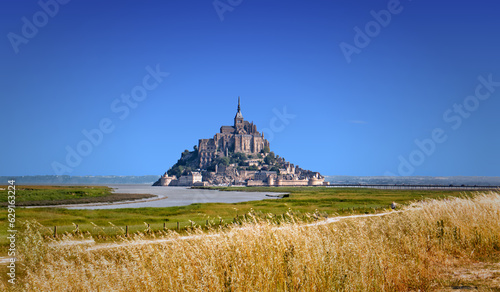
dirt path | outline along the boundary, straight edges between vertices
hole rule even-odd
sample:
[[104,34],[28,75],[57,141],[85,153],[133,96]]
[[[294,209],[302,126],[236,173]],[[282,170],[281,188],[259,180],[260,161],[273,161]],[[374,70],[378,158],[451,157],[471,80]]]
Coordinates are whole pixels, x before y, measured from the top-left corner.
[[[114,248],[118,248],[126,246],[134,245],[142,245],[159,243],[170,242],[177,240],[185,240],[198,239],[204,237],[214,237],[221,236],[218,234],[204,234],[200,235],[196,235],[180,236],[175,238],[163,239],[141,240],[132,240],[127,242],[117,243],[97,243],[93,240],[71,241],[61,241],[56,244],[66,246],[71,245],[90,245],[87,249],[88,251]],[[392,211],[388,212],[375,214],[366,214],[345,216],[341,216],[329,218],[312,223],[303,225],[304,227],[311,226],[330,224],[342,220],[355,218],[378,217],[397,213],[402,211]],[[0,257],[0,264],[5,264],[9,262],[10,258],[8,257]],[[283,227],[275,227],[279,229]]]
[[[96,244],[88,248],[87,250],[96,250],[112,248],[119,248],[124,246],[137,245],[153,244],[158,243],[171,242],[177,240],[184,240],[199,239],[203,237],[216,237],[221,235],[217,234],[209,234],[195,235],[181,236],[174,238],[164,239],[142,240],[136,240],[127,242],[119,243],[110,243]],[[393,214],[397,213],[402,211],[392,211],[390,212],[374,214],[366,214],[345,216],[341,216],[330,218],[316,222],[308,224],[304,224],[303,227],[329,224],[340,221],[340,220],[356,218],[377,217]],[[276,227],[276,229],[280,229],[284,227]],[[240,228],[244,229],[245,227]]]
[[500,291],[500,263],[491,263],[479,262],[456,268],[451,271],[447,272],[445,276],[450,283],[453,283],[445,288],[441,288],[436,291],[443,291],[441,292],[463,290],[474,291]]
[[[494,260],[491,262],[478,262],[458,267],[451,269],[444,274],[444,278],[448,284],[443,288],[436,289],[436,291],[448,292],[449,291],[500,291],[500,262]],[[221,235],[216,233],[214,234],[207,234],[180,236],[174,238],[145,240],[132,240],[127,242],[115,243],[97,243],[93,240],[71,241],[62,241],[54,243],[61,246],[80,245],[88,245],[87,251],[117,248],[128,246],[138,246],[150,244],[158,244],[180,240],[193,240],[208,237],[217,237]],[[343,220],[357,218],[379,217],[394,214],[402,211],[391,211],[386,213],[353,215],[347,216],[341,216],[329,218],[312,223],[301,225],[304,227],[329,224]],[[6,257],[0,257],[0,264],[8,264],[10,258]],[[276,227],[277,230],[285,227]],[[241,227],[243,230],[245,227]]]

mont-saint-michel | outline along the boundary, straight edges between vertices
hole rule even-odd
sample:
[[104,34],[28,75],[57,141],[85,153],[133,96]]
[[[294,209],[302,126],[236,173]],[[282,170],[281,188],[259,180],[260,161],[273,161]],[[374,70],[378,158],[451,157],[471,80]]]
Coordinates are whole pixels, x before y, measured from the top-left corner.
[[186,150],[181,154],[181,158],[152,185],[157,186],[200,186],[223,185],[264,186],[319,186],[328,184],[320,173],[304,169],[287,161],[283,158],[271,151],[269,141],[257,130],[257,126],[252,122],[244,120],[241,108],[239,96],[237,109],[233,126],[221,126],[219,133],[208,139],[199,139],[198,145],[193,147],[193,151]]

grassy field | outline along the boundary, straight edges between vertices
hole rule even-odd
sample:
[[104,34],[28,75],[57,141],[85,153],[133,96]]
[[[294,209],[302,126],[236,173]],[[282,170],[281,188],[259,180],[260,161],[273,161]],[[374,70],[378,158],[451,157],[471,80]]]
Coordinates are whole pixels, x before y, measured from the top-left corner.
[[[18,291],[438,291],[453,291],[454,287],[477,286],[480,291],[498,291],[494,279],[478,282],[460,278],[449,278],[450,272],[476,262],[498,261],[500,250],[500,196],[496,192],[468,197],[428,200],[401,207],[401,212],[392,212],[384,216],[357,218],[350,218],[327,224],[303,225],[300,216],[287,215],[291,220],[277,224],[271,217],[264,219],[253,216],[244,224],[209,230],[210,237],[197,228],[181,241],[177,232],[163,232],[163,242],[140,243],[141,236],[135,239],[122,239],[123,245],[111,248],[105,245],[98,249],[90,249],[83,245],[68,246],[63,244],[49,245],[42,240],[38,223],[30,223],[19,241],[22,257],[18,277]],[[309,199],[296,194],[286,204],[299,200],[309,201],[313,207],[323,203],[322,196],[347,199],[349,193],[353,196],[351,205],[383,206],[391,198],[421,199],[421,194],[409,192],[402,194],[372,190],[339,190],[307,189]],[[451,194],[435,193],[426,196],[448,196]],[[203,205],[196,210],[209,211]],[[7,289],[7,284],[3,281],[0,288]],[[330,204],[346,203],[333,200]],[[75,237],[67,236],[66,241]],[[3,272],[0,277],[7,278]],[[233,206],[249,205],[245,203]]]
[[[74,232],[77,224],[80,232],[90,232],[98,240],[109,241],[125,233],[125,226],[129,226],[129,233],[145,231],[148,223],[151,231],[162,231],[164,224],[167,229],[177,230],[177,222],[179,222],[180,231],[184,231],[194,225],[205,226],[208,220],[209,225],[215,226],[220,224],[222,219],[222,225],[236,221],[238,222],[251,211],[257,216],[263,218],[270,214],[275,215],[275,221],[283,220],[282,215],[290,210],[303,220],[314,220],[314,217],[305,217],[305,214],[314,214],[316,218],[323,217],[350,214],[359,214],[381,212],[389,207],[393,201],[403,205],[416,200],[461,196],[464,192],[450,191],[353,189],[349,188],[343,189],[319,187],[267,187],[236,188],[222,188],[222,190],[234,190],[268,192],[283,192],[290,193],[290,197],[281,199],[273,199],[230,204],[218,203],[193,204],[188,206],[161,208],[120,209],[98,210],[71,210],[60,208],[18,208],[16,212],[17,222],[33,219],[42,224],[46,228],[43,234],[47,236],[53,234],[53,227],[58,225],[58,233]],[[0,255],[5,254],[7,241],[5,228],[0,228]],[[6,212],[4,208],[0,213],[0,226],[6,226]],[[66,197],[74,188],[59,189]],[[49,197],[42,197],[34,197],[38,200]]]
[[[113,194],[111,188],[104,186],[40,186],[18,185],[15,190],[16,196],[16,206],[34,206],[59,205],[83,203],[89,203],[110,202],[154,197],[152,195],[142,194]],[[0,207],[4,207],[8,205],[7,200],[7,196],[0,196]],[[3,191],[7,192],[7,186],[0,186],[0,191]]]

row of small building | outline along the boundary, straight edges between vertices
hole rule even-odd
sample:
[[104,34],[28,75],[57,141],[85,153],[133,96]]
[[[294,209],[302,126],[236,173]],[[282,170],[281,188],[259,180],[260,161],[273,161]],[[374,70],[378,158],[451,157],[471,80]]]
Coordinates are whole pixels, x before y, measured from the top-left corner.
[[[286,174],[278,175],[276,171],[244,171],[243,177],[251,177],[243,181],[236,181],[232,184],[251,186],[316,186],[329,185],[319,173],[315,173],[310,177],[304,177],[300,178],[296,175],[292,174]],[[166,172],[160,179],[157,185],[164,186],[206,186],[210,185],[208,181],[203,181],[203,177],[200,172],[192,171],[178,178],[175,176],[168,176]]]

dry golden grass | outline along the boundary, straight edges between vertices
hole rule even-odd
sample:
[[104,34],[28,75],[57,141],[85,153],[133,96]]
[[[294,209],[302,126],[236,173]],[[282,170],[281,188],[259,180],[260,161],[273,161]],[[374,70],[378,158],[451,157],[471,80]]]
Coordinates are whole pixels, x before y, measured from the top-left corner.
[[23,250],[22,263],[18,276],[20,281],[14,290],[29,291],[388,291],[433,290],[442,286],[444,280],[440,275],[453,264],[471,261],[500,251],[500,193],[479,194],[473,198],[456,198],[438,201],[432,200],[412,205],[399,212],[377,217],[351,218],[328,224],[305,225],[290,217],[290,223],[278,225],[262,220],[256,219],[240,226],[210,231],[210,236],[195,229],[189,237],[181,237],[174,232],[166,233],[162,240],[155,242],[143,242],[140,238],[124,240],[126,244],[97,246],[92,248],[88,245],[50,245],[42,241],[34,223],[27,224],[28,231],[20,242]]

